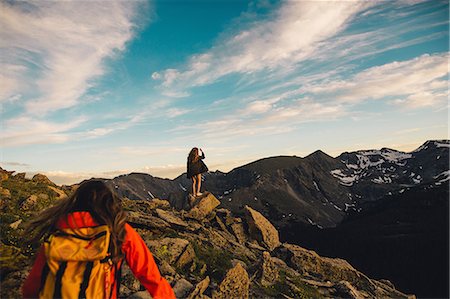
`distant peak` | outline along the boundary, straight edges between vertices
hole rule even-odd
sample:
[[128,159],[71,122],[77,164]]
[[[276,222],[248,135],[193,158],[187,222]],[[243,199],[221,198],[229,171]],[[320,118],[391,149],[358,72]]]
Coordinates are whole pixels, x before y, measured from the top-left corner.
[[321,157],[332,158],[331,156],[320,150],[317,150],[305,157],[305,159],[306,159],[310,157]]
[[419,151],[430,149],[428,148],[450,147],[450,140],[446,139],[443,139],[439,140],[429,140],[412,152],[421,152]]

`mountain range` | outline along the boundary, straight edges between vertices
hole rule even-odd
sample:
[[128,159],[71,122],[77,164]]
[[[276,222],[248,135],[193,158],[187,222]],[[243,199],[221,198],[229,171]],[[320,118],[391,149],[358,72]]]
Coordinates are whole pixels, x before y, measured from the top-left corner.
[[[344,257],[369,274],[379,278],[388,277],[406,291],[425,297],[448,297],[448,240],[449,156],[450,140],[430,140],[412,152],[404,152],[387,148],[346,152],[334,158],[319,150],[305,157],[289,156],[280,156],[261,159],[234,169],[227,173],[217,171],[204,174],[203,187],[217,196],[223,207],[238,215],[243,215],[243,207],[247,205],[260,212],[270,220],[280,232],[281,239],[305,246],[327,256]],[[123,196],[131,199],[167,198],[171,205],[179,209],[185,208],[191,183],[184,173],[173,180],[157,178],[147,174],[132,173],[114,178],[109,183]],[[426,259],[418,265],[414,261]]]

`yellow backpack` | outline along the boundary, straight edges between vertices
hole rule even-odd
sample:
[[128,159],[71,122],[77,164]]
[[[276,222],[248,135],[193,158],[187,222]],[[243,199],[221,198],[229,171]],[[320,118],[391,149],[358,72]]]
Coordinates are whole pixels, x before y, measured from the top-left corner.
[[[45,251],[47,262],[43,270],[41,282],[40,298],[65,298],[69,299],[90,298],[110,298],[113,290],[111,286],[110,275],[113,265],[109,252],[110,238],[110,231],[106,225],[101,226],[72,229],[62,229],[52,234],[44,244]],[[115,268],[116,275],[120,272]],[[120,282],[117,280],[116,285]]]

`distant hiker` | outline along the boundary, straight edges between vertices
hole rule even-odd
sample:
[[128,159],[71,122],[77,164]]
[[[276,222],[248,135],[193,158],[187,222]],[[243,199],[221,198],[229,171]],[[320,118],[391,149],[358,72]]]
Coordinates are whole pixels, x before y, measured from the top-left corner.
[[[201,186],[201,178],[202,180],[201,174],[208,171],[208,168],[202,160],[205,158],[204,152],[200,148],[200,151],[197,147],[193,147],[188,155],[187,164],[187,177],[192,179],[192,196],[200,196],[203,194],[200,192]],[[199,151],[203,154],[199,155]]]
[[147,290],[153,298],[175,298],[174,292],[168,282],[161,276],[153,257],[142,238],[126,221],[126,215],[116,194],[101,180],[90,180],[82,183],[71,197],[59,200],[56,205],[45,210],[30,222],[26,230],[27,235],[31,233],[33,243],[44,237],[45,241],[37,255],[36,259],[28,277],[25,281],[22,290],[24,298],[118,298],[122,262],[126,261],[134,275]]

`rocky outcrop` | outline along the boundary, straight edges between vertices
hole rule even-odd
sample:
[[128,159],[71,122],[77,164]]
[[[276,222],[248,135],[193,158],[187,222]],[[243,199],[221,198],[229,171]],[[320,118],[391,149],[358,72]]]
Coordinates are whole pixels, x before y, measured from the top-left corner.
[[243,298],[249,298],[249,290],[250,280],[247,272],[240,263],[237,263],[235,267],[228,271],[223,281],[221,282],[217,291],[213,293],[213,299]]
[[203,219],[213,211],[216,207],[220,205],[220,201],[211,193],[207,193],[207,194],[198,199],[197,201],[193,203],[193,206],[187,214],[186,217],[198,220],[202,220]]
[[46,184],[46,185],[55,186],[55,185],[47,176],[38,173],[33,176],[32,181],[39,183]]
[[279,236],[278,232],[272,224],[260,213],[254,210],[248,206],[245,206],[246,215],[247,221],[249,228],[249,232],[251,237],[259,242],[264,246],[271,251],[280,245]]

